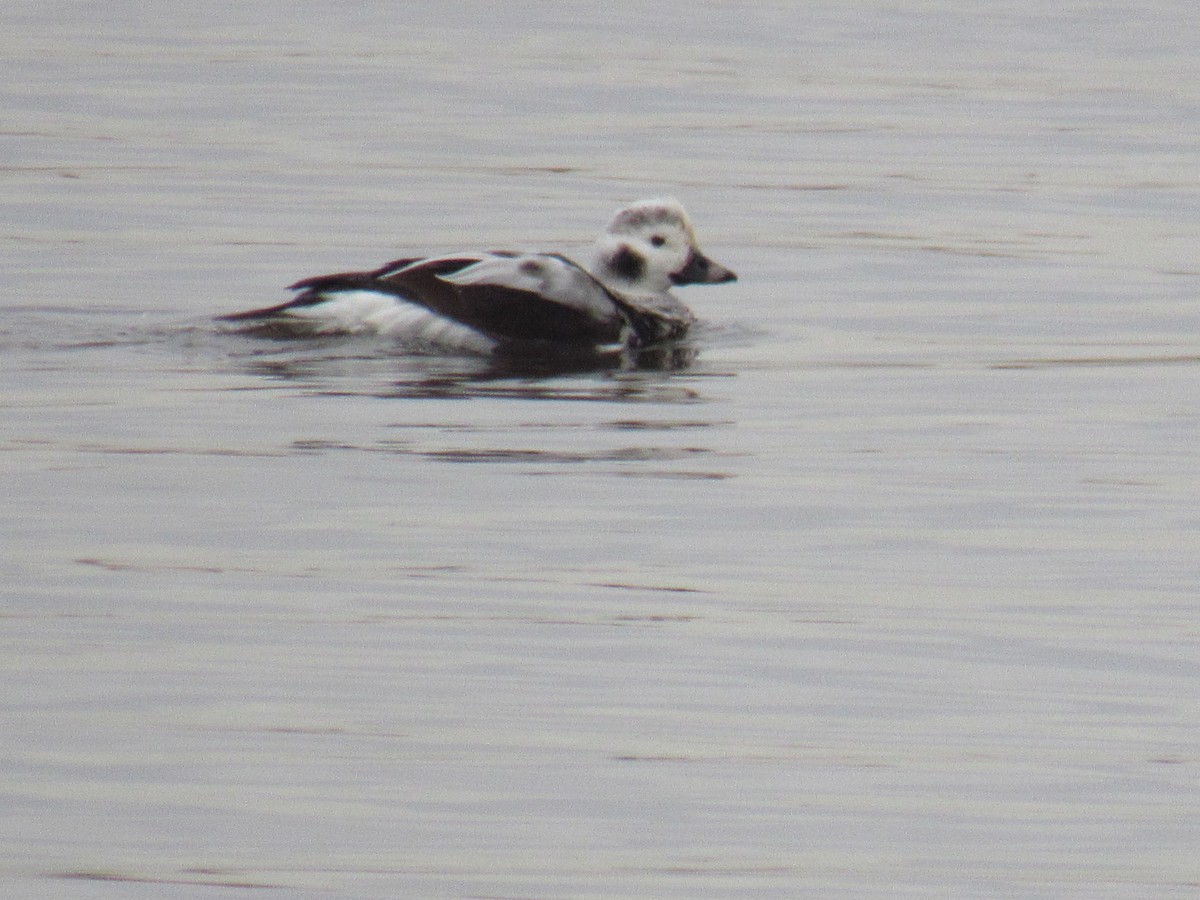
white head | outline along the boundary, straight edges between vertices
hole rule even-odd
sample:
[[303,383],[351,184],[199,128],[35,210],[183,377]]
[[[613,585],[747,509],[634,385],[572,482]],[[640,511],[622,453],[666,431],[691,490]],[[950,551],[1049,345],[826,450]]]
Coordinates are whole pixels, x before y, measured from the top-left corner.
[[617,212],[596,245],[589,271],[603,283],[619,291],[634,294],[662,294],[673,285],[728,282],[737,279],[732,271],[708,259],[700,250],[686,213],[679,202],[671,199],[653,199],[640,201]]

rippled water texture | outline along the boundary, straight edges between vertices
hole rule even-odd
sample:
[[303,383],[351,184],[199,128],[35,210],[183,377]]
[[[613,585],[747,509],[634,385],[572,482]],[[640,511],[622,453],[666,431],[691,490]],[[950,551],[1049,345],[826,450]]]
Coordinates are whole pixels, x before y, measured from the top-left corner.
[[[1200,368],[1199,15],[1191,3],[917,3],[401,4],[84,5],[8,0],[0,12],[0,243],[5,283],[0,331],[0,591],[0,894],[16,897],[236,897],[255,887],[294,897],[855,897],[1102,898],[1195,897],[1200,883],[1200,539]],[[579,253],[621,203],[664,193],[685,201],[706,251],[742,276],[737,284],[681,290],[703,323],[676,358],[641,367],[551,366],[414,354],[373,339],[270,340],[215,326],[213,315],[280,301],[292,280],[414,253],[511,247]]]

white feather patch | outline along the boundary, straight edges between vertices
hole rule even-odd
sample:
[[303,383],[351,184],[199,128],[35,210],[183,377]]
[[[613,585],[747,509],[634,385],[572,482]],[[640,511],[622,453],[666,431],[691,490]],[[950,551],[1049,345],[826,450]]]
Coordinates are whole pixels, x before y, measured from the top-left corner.
[[495,347],[497,342],[475,330],[390,294],[364,290],[333,292],[323,302],[287,309],[287,315],[305,321],[306,326],[319,333],[377,334],[394,338],[407,344],[476,353],[490,353]]

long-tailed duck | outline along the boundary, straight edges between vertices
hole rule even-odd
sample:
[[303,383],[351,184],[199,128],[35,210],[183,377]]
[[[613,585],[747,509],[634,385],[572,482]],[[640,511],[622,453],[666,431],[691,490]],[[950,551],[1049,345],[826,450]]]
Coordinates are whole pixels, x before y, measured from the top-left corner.
[[270,328],[282,327],[306,333],[381,333],[425,345],[487,353],[503,348],[560,347],[601,351],[642,348],[681,338],[695,319],[690,310],[669,292],[674,285],[734,282],[736,274],[703,255],[683,207],[673,199],[642,200],[617,212],[595,246],[590,264],[585,268],[557,253],[475,252],[396,260],[372,271],[342,273],[305,278],[290,287],[300,293],[287,303],[220,317],[225,321]]

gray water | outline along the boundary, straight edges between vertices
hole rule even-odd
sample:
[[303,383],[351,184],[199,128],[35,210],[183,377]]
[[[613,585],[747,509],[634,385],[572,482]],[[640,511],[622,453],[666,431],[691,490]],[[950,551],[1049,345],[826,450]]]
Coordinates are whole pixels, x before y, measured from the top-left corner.
[[[1200,890],[1200,264],[1200,14],[1193,3],[823,3],[389,4],[97,5],[7,0],[0,14],[1,367],[0,894],[24,898],[1195,897]],[[702,319],[689,363],[673,370],[529,371],[467,358],[413,355],[378,339],[262,340],[216,327],[213,315],[282,300],[290,281],[415,253],[502,247],[581,252],[618,205],[662,193],[685,201],[707,253],[740,273],[738,284],[681,291]]]

